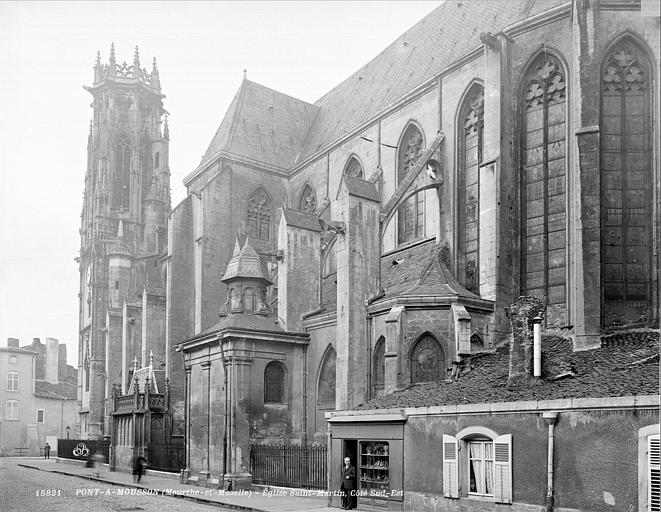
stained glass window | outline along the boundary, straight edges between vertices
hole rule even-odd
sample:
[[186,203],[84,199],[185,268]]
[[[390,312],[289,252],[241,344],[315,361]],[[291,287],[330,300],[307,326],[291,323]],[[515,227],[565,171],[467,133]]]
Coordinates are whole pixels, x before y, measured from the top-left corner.
[[270,205],[270,201],[264,189],[258,188],[251,196],[248,202],[247,221],[247,230],[249,235],[258,238],[268,240],[270,236],[270,222],[271,216]]
[[373,360],[373,381],[375,390],[380,390],[384,388],[385,382],[385,339],[382,335],[377,342],[374,349]]
[[358,178],[363,179],[363,169],[361,164],[359,160],[353,155],[348,161],[345,167],[344,174],[349,176]]
[[264,403],[285,403],[285,377],[286,373],[284,365],[281,362],[273,361],[266,366],[264,376]]
[[[421,192],[409,197],[398,210],[398,244],[404,244],[425,237],[425,193]],[[413,124],[409,124],[404,133],[398,151],[398,160],[397,183],[399,185],[411,169],[424,150],[424,140],[421,131]]]
[[442,348],[435,338],[430,335],[426,335],[418,340],[411,354],[410,362],[411,370],[411,383],[423,382],[438,381],[445,379],[445,357]]
[[526,294],[538,297],[551,305],[564,305],[566,298],[566,110],[566,80],[561,63],[552,56],[543,53],[529,67],[525,82],[524,99],[523,168],[522,172],[523,200],[523,283]]
[[650,85],[650,68],[643,56],[635,45],[625,39],[607,54],[602,69],[601,150],[601,219],[602,233],[601,262],[604,304],[603,322],[608,325],[629,323],[647,319],[650,299],[652,219],[651,196],[652,192],[649,89]]
[[463,250],[463,260],[461,264],[464,268],[464,285],[469,290],[479,295],[479,199],[480,195],[479,180],[479,165],[482,158],[482,147],[484,118],[484,95],[482,86],[474,85],[465,99],[460,116],[462,139],[462,146],[460,152],[462,159],[462,172],[458,175],[460,205],[459,209],[460,221],[459,233],[461,238],[460,245]]
[[317,206],[316,197],[313,189],[309,185],[305,185],[300,197],[298,209],[307,213],[316,214],[316,210]]
[[318,403],[335,403],[335,398],[336,365],[336,351],[331,347],[327,351],[320,369],[318,384]]

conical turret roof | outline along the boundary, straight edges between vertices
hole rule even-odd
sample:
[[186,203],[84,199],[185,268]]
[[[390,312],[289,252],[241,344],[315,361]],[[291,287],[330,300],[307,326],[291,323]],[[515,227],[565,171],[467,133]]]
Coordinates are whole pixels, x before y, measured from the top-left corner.
[[229,282],[233,280],[242,278],[255,279],[261,279],[269,284],[273,284],[268,277],[268,272],[265,263],[248,241],[247,239],[245,245],[239,250],[238,240],[235,246],[234,254],[229,262],[224,277],[220,280],[223,282]]

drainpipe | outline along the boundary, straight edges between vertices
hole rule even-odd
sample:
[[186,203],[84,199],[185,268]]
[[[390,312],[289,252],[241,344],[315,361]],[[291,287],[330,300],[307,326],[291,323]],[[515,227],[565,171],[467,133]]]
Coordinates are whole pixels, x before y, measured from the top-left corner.
[[543,413],[543,418],[548,427],[548,439],[547,480],[546,512],[553,512],[554,508],[554,480],[553,461],[554,457],[553,453],[554,449],[554,429],[556,421],[557,421],[558,413],[548,411]]
[[306,446],[308,441],[307,424],[307,402],[308,398],[307,389],[307,380],[308,376],[307,363],[307,345],[303,345],[303,380],[302,384],[303,388],[303,399],[302,404],[303,404],[302,427],[302,437],[303,445]]
[[543,319],[542,317],[538,315],[533,320],[533,336],[534,344],[533,342],[534,362],[534,372],[533,374],[535,378],[540,378],[542,374],[541,339],[541,323]]

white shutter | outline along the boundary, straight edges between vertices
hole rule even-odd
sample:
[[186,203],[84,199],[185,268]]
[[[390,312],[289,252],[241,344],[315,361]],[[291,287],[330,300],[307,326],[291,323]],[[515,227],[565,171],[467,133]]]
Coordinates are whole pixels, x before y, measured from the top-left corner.
[[452,436],[444,434],[443,437],[443,482],[444,496],[450,498],[459,498],[458,479],[458,442],[456,438]]
[[497,437],[494,441],[494,489],[495,501],[501,503],[512,503],[512,454],[511,441],[512,437],[509,433]]
[[659,434],[648,436],[648,510],[651,512],[657,512],[661,511],[661,466],[660,439]]

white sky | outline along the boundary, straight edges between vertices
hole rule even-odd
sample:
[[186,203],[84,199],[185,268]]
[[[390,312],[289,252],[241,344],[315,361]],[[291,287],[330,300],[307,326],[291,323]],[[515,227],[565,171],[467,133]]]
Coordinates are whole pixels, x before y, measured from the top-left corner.
[[372,58],[441,2],[437,1],[291,2],[225,2],[0,2],[0,347],[5,345],[7,336],[21,338],[21,344],[29,344],[33,337],[52,337],[68,343],[68,363],[77,365],[78,268],[74,260],[79,250],[79,232],[91,96],[81,86],[92,84],[95,53],[100,49],[103,63],[107,63],[110,44],[114,40],[118,62],[132,63],[135,44],[140,46],[141,64],[150,71],[152,58],[157,57],[166,109],[170,112],[170,159],[173,207],[185,196],[182,178],[197,166],[241,81],[245,67],[251,80],[312,103]]

